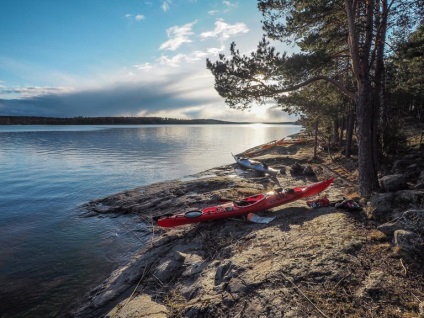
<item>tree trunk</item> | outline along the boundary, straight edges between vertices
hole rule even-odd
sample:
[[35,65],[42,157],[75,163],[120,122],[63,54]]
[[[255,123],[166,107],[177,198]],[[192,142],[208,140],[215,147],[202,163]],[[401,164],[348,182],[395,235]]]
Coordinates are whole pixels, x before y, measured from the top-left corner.
[[348,120],[346,136],[346,142],[345,157],[350,158],[352,151],[352,146],[353,134],[354,130],[355,118],[354,105],[351,105],[349,108]]
[[[375,109],[372,100],[372,89],[370,81],[370,70],[372,65],[371,50],[374,32],[373,33],[374,11],[375,0],[370,0],[365,2],[363,7],[359,5],[360,3],[355,1],[345,0],[345,9],[347,17],[349,34],[348,39],[350,53],[352,60],[352,69],[357,82],[357,122],[359,137],[358,161],[359,177],[359,191],[362,196],[369,196],[378,185],[377,178],[377,172],[375,164],[375,139],[374,135],[375,131],[374,127],[375,121]],[[355,20],[363,14],[363,34],[360,36]],[[385,40],[380,37],[379,40]]]
[[317,118],[315,126],[315,132],[314,149],[314,155],[313,159],[315,160],[317,159],[317,155],[318,139],[318,134],[319,122]]
[[375,145],[374,144],[374,119],[375,114],[371,96],[372,90],[369,81],[364,81],[359,84],[357,110],[357,116],[359,139],[358,159],[359,179],[359,191],[362,196],[368,196],[378,187],[377,175],[377,171],[374,160]]
[[333,121],[333,135],[332,139],[333,143],[338,144],[339,142],[339,130],[340,126],[339,123],[339,119],[337,118],[336,117]]
[[[388,121],[389,115],[389,111],[388,109],[389,105],[387,100],[386,95],[383,96],[382,105],[381,115],[382,117],[382,137],[383,147],[387,146],[389,142],[389,119]],[[385,79],[385,74],[383,74],[382,85],[383,92],[384,91],[386,91],[385,86],[386,86]]]

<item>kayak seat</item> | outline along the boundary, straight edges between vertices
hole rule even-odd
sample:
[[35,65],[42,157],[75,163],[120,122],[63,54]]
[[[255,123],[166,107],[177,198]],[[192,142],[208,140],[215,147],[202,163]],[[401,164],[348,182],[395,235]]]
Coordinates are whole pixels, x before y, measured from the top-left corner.
[[188,218],[194,218],[198,217],[202,215],[202,211],[194,210],[193,211],[189,211],[184,214],[185,217]]
[[252,203],[252,202],[247,201],[243,200],[239,200],[241,201],[234,201],[234,204],[238,206],[246,206]]

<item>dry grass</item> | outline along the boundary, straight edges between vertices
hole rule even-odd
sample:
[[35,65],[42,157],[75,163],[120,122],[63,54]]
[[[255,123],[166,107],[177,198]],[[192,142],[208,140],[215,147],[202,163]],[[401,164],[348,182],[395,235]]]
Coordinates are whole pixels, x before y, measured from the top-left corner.
[[168,318],[177,318],[184,317],[184,313],[187,305],[187,302],[184,296],[179,293],[175,291],[171,291],[164,299],[164,303],[167,307],[169,311],[169,315]]
[[382,232],[378,230],[371,230],[369,234],[368,233],[368,237],[371,241],[380,242],[387,242],[387,238],[385,234]]

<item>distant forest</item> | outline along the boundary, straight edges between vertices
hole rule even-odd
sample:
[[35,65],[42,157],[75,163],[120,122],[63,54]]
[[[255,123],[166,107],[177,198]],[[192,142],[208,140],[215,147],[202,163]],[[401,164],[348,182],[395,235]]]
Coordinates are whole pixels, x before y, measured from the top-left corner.
[[[178,119],[172,118],[150,117],[83,117],[63,118],[47,117],[25,116],[0,116],[0,125],[150,125],[173,124],[179,125],[190,124],[240,124],[240,122],[233,122],[210,119]],[[281,124],[297,124],[294,122],[282,122]]]

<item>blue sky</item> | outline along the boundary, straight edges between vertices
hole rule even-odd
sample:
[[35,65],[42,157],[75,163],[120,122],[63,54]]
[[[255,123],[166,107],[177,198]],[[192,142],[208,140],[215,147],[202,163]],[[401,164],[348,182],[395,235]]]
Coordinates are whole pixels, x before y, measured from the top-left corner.
[[274,107],[254,107],[250,113],[230,109],[213,88],[214,78],[205,66],[206,57],[216,61],[219,53],[228,54],[230,43],[235,40],[241,52],[247,53],[255,48],[262,36],[261,23],[262,18],[254,0],[246,1],[162,0],[153,1],[137,0],[0,0],[0,115],[22,115],[67,117],[82,116],[154,116],[184,118],[212,118],[226,120],[255,121],[284,121],[293,119]]

